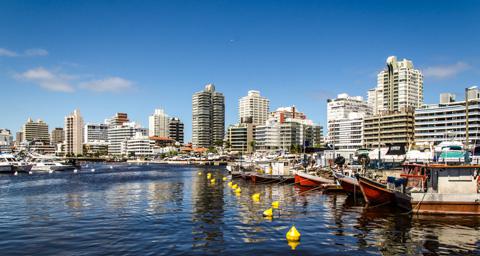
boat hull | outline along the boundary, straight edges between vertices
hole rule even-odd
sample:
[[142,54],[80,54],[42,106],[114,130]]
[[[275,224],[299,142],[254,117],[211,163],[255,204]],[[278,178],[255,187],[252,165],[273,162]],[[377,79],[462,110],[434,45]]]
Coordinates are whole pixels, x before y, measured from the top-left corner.
[[296,173],[295,174],[295,183],[301,185],[299,186],[312,187],[316,187],[320,186],[324,184],[330,184],[335,183],[331,180],[321,177],[312,175],[302,172],[298,172]]
[[344,175],[337,173],[334,174],[335,177],[339,182],[345,192],[352,194],[362,194],[361,189],[356,178],[348,177],[347,177]]
[[385,185],[379,183],[366,178],[360,176],[358,179],[359,185],[365,200],[369,205],[378,205],[391,204],[395,202],[395,193],[387,189]]
[[445,214],[468,215],[480,215],[480,203],[470,202],[421,202],[419,205],[419,202],[412,201],[411,205],[414,213],[431,214]]
[[252,174],[250,177],[252,182],[254,183],[269,182],[275,182],[292,183],[295,181],[294,177],[290,176],[282,176],[270,175],[266,175]]

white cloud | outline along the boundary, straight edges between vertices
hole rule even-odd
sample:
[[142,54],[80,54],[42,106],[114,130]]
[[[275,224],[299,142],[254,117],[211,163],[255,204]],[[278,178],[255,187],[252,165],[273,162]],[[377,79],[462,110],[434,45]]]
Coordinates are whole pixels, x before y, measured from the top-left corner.
[[438,79],[444,79],[452,77],[470,68],[470,67],[471,66],[466,63],[461,61],[451,65],[427,67],[423,72],[423,73],[426,77],[430,77]]
[[29,49],[25,50],[24,55],[27,56],[47,56],[49,54],[47,50],[39,48],[31,48],[33,49]]
[[71,76],[66,75],[55,72],[50,71],[42,67],[31,69],[19,74],[14,75],[17,79],[34,83],[45,89],[52,91],[63,92],[74,92],[74,87],[70,84]]
[[0,57],[14,57],[18,56],[16,52],[3,48],[0,48]]
[[107,78],[99,80],[95,80],[87,82],[81,83],[80,86],[81,88],[90,90],[98,92],[119,92],[127,90],[133,88],[133,82],[130,81],[119,77],[107,77]]
[[20,54],[14,51],[4,48],[0,48],[0,57],[31,57],[42,56],[46,56],[49,54],[47,50],[40,48],[34,48],[28,49],[23,52],[23,54],[20,53]]

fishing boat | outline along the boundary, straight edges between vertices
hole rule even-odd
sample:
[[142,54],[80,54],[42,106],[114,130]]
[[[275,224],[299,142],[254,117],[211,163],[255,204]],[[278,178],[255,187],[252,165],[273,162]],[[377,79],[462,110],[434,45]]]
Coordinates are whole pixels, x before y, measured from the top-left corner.
[[295,180],[294,176],[292,172],[292,167],[293,163],[288,160],[274,160],[267,163],[257,165],[256,171],[251,173],[250,178],[253,183],[272,182],[293,183]]
[[355,176],[344,173],[338,172],[334,172],[334,177],[337,179],[341,186],[344,191],[351,194],[361,194],[361,190],[357,179]]
[[358,175],[357,178],[360,188],[365,200],[370,206],[379,205],[384,205],[391,204],[395,202],[395,194],[392,190],[388,189],[386,184],[383,184],[363,176]]
[[295,184],[299,184],[300,186],[311,187],[316,187],[321,186],[325,184],[332,184],[335,182],[331,179],[328,179],[319,175],[317,175],[313,173],[308,173],[304,171],[296,171],[294,180]]
[[251,181],[254,183],[265,183],[274,182],[289,183],[293,183],[295,180],[294,176],[290,175],[272,175],[266,174],[252,173],[250,177]]
[[449,214],[472,215],[480,215],[480,165],[459,165],[433,164],[431,165],[424,165],[423,170],[425,175],[425,179],[415,178],[408,178],[409,188],[401,195],[410,199],[413,213],[434,214]]

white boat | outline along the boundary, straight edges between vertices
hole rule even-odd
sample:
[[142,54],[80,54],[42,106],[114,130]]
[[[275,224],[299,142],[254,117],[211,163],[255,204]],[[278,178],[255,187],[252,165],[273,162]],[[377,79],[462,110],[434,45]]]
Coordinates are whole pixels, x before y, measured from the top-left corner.
[[30,162],[33,166],[31,171],[40,172],[62,171],[72,170],[75,169],[75,166],[68,164],[63,163],[63,161],[59,158],[55,157],[41,156],[36,156],[38,157],[31,158]]
[[0,173],[9,173],[13,172],[13,167],[14,169],[13,165],[7,162],[4,162],[3,159],[0,159]]
[[[33,165],[26,163],[28,162],[18,160],[14,155],[10,154],[0,154],[0,162],[10,164],[12,167],[10,171],[16,172],[14,171],[21,172],[28,172],[31,170],[32,166]],[[7,173],[8,172],[7,168],[4,167]]]

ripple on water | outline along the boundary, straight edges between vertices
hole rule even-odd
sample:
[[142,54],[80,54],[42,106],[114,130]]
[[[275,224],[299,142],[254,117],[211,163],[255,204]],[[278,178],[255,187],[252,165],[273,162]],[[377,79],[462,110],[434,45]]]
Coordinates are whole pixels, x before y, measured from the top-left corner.
[[[365,210],[359,199],[339,194],[327,195],[317,191],[300,194],[302,190],[286,185],[264,184],[253,185],[242,180],[236,180],[242,190],[240,195],[235,194],[221,179],[225,173],[224,168],[152,165],[117,164],[113,166],[102,164],[89,164],[87,169],[74,174],[70,172],[36,175],[0,176],[0,248],[3,254],[89,254],[155,255],[214,254],[250,255],[263,254],[290,255],[292,251],[285,240],[285,234],[293,224],[300,230],[302,238],[294,253],[305,255],[353,255],[384,254],[390,255],[447,254],[479,254],[480,218],[422,217],[404,216],[390,210]],[[280,201],[280,208],[275,210],[272,219],[263,218],[262,212],[271,207],[271,201]],[[206,178],[208,171],[219,181],[212,185]],[[250,196],[254,193],[260,193],[260,202],[254,202]],[[95,173],[89,172],[90,168],[95,168]]]

